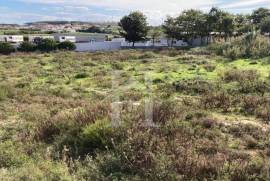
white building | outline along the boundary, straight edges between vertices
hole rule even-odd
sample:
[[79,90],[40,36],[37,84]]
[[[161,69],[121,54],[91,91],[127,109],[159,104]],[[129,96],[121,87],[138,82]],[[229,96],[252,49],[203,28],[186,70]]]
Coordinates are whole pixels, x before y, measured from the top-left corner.
[[44,35],[32,35],[28,36],[29,40],[27,41],[32,42],[33,42],[37,39],[53,39],[54,41],[54,36]]
[[3,35],[2,37],[1,35],[0,41],[2,41],[12,43],[19,43],[24,41],[24,37],[21,35]]
[[0,42],[5,42],[5,36],[4,35],[0,35]]
[[76,37],[74,36],[68,36],[62,35],[64,36],[55,36],[55,40],[59,42],[63,42],[68,41],[75,43],[76,41]]

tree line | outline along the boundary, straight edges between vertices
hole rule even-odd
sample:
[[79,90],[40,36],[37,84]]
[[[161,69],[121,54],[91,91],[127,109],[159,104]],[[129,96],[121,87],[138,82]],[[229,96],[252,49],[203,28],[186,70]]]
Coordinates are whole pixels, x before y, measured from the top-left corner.
[[44,52],[49,52],[57,50],[70,51],[74,50],[76,49],[76,45],[72,42],[67,41],[58,43],[54,40],[50,39],[43,39],[37,38],[33,43],[25,41],[21,43],[20,44],[17,48],[17,49],[11,44],[7,42],[0,42],[0,54],[4,54],[7,55],[16,51],[16,50],[20,52],[33,52],[37,51]]
[[208,13],[198,10],[192,9],[183,11],[179,16],[175,17],[168,16],[160,27],[150,27],[147,22],[147,17],[142,13],[137,11],[125,16],[120,20],[119,25],[121,28],[120,34],[125,37],[127,41],[132,42],[134,47],[135,42],[142,41],[149,39],[152,39],[153,42],[163,34],[169,39],[173,42],[175,40],[188,40],[200,37],[206,39],[206,43],[208,44],[211,36],[222,38],[226,41],[233,36],[239,36],[247,33],[256,32],[254,33],[268,34],[269,36],[270,30],[270,9],[264,8],[259,8],[255,10],[250,14],[234,14],[227,12],[215,7],[213,7]]

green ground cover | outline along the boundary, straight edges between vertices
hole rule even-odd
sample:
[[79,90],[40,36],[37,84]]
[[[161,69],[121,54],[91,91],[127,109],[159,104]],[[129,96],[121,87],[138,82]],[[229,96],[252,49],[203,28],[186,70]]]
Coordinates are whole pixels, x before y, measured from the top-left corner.
[[[71,52],[60,52],[45,54],[34,53],[28,54],[18,53],[0,57],[0,180],[164,180],[268,180],[270,165],[270,128],[268,124],[270,120],[270,88],[269,84],[270,58],[256,59],[239,59],[234,61],[197,50],[171,50],[154,51],[126,50],[114,52],[81,53]],[[115,92],[120,96],[122,126],[116,128],[110,126],[111,114],[111,105]],[[144,116],[144,100],[149,97],[149,88],[154,102],[153,120],[157,127],[144,127],[142,123]],[[115,72],[119,73],[117,90],[111,86]],[[146,77],[152,81],[150,86],[144,82]]]

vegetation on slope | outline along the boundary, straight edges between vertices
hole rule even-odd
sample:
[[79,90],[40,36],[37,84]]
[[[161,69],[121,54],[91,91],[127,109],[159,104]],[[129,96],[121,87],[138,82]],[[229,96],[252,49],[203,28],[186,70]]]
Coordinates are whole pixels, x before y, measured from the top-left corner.
[[[269,74],[270,62],[268,57],[260,59],[242,59],[232,60],[212,54],[203,49],[194,49],[187,51],[170,49],[151,51],[129,50],[114,52],[79,53],[71,52],[62,52],[46,54],[25,54],[19,53],[7,56],[0,56],[0,140],[0,180],[74,180],[219,180],[269,180],[270,156],[269,128],[270,114],[270,83]],[[111,103],[114,99],[115,92],[119,94],[119,106],[121,107],[120,126],[116,127],[111,126],[112,114]],[[155,126],[146,127],[144,102],[150,95],[153,99],[153,120]],[[120,71],[119,84],[117,89],[112,88],[113,71]],[[153,81],[149,88],[145,83],[145,75]],[[129,85],[129,90],[124,89],[132,77],[135,83]],[[148,94],[151,89],[152,95]]]

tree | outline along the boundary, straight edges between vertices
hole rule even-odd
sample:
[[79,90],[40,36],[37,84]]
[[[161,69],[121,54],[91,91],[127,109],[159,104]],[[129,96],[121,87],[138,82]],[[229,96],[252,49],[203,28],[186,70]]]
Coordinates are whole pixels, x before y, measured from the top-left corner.
[[15,52],[15,48],[9,43],[4,42],[0,42],[0,54],[8,55],[14,52]]
[[237,14],[234,19],[235,29],[239,35],[241,35],[245,33],[251,32],[252,30],[251,17],[248,15]]
[[58,47],[59,50],[70,50],[68,51],[75,50],[76,49],[76,45],[73,43],[69,41],[67,41],[59,43],[57,47]]
[[262,34],[269,33],[270,33],[270,17],[266,17],[268,18],[263,19],[260,25],[261,32]]
[[53,51],[57,49],[57,44],[55,40],[49,39],[45,39],[41,40],[41,42],[37,45],[37,49],[43,52],[48,52]]
[[207,22],[207,18],[205,14],[201,11],[192,9],[185,11],[177,17],[176,21],[181,30],[180,30],[183,37],[187,39],[194,38],[198,37],[198,36],[202,38],[203,37],[208,35]]
[[253,25],[254,23],[257,27],[263,20],[264,19],[270,16],[270,9],[264,8],[260,8],[254,11],[253,12],[251,16],[253,23]]
[[19,50],[17,51],[26,52],[32,52],[36,50],[36,45],[33,44],[29,42],[22,42],[17,49]]
[[122,29],[123,30],[119,33],[124,37],[128,40],[128,41],[133,43],[133,48],[135,44],[135,42],[145,40],[147,36],[148,29],[148,25],[146,16],[140,12],[133,12],[128,15],[129,16],[124,16],[120,21],[119,25]]
[[225,35],[225,39],[226,39],[230,36],[231,36],[234,31],[234,16],[229,13],[223,11],[215,7],[211,9],[207,17],[207,22],[209,31],[212,32],[218,32],[220,35],[223,34]]
[[166,20],[165,20],[163,25],[162,26],[163,29],[168,39],[171,39],[171,46],[173,45],[173,41],[176,39],[181,39],[181,28],[179,27],[175,18],[168,16]]
[[153,28],[148,32],[150,33],[148,33],[152,40],[153,44],[153,46],[155,46],[155,42],[162,34],[162,29],[161,31],[160,27],[156,27],[158,28]]
[[224,32],[225,36],[225,40],[227,41],[228,37],[232,36],[233,33],[235,28],[234,27],[234,18],[231,14],[227,13],[224,13],[222,17],[222,20],[220,26],[221,26],[220,29],[221,30]]
[[220,26],[222,14],[222,11],[219,9],[215,7],[212,7],[207,17],[207,24],[209,31],[214,32],[220,32]]

